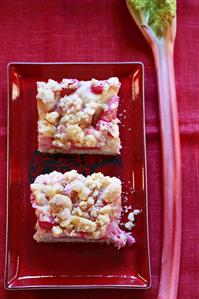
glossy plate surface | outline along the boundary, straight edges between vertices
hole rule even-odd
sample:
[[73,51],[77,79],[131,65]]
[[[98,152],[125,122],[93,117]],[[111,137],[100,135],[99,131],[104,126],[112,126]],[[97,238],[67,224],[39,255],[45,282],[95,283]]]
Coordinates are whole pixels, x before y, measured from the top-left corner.
[[[8,150],[8,195],[7,218],[7,242],[5,276],[5,288],[10,289],[49,288],[82,288],[105,287],[132,288],[146,288],[150,286],[150,274],[148,240],[146,172],[145,148],[144,110],[143,89],[143,65],[139,63],[11,63],[8,67],[8,103],[9,107]],[[131,247],[126,247],[120,250],[111,245],[83,244],[38,244],[32,237],[34,233],[35,215],[30,203],[30,184],[37,175],[55,170],[64,172],[72,169],[76,169],[85,175],[100,171],[107,175],[119,177],[122,182],[122,204],[125,211],[130,206],[129,212],[123,212],[121,222],[127,221],[127,215],[134,209],[142,209],[142,214],[137,217],[136,226],[132,231],[137,243]],[[36,95],[36,81],[45,80],[49,78],[60,81],[64,78],[75,78],[83,80],[98,79],[106,79],[112,76],[118,76],[121,82],[119,112],[121,140],[123,147],[120,155],[114,157],[110,156],[90,155],[41,155],[37,150],[37,118]]]

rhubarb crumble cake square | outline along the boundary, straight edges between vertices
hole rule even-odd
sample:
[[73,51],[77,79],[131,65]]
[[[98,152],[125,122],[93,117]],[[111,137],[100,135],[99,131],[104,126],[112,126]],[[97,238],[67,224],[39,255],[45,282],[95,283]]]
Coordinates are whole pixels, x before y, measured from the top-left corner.
[[112,77],[106,80],[99,80],[93,79],[89,81],[81,81],[74,79],[64,79],[59,83],[56,81],[49,79],[48,82],[37,82],[37,104],[39,117],[38,124],[38,147],[40,152],[47,153],[69,153],[92,154],[110,154],[112,155],[119,154],[121,146],[120,143],[117,113],[119,101],[118,92],[120,88],[120,83],[118,77]]
[[131,246],[135,241],[131,234],[120,229],[119,224],[122,209],[121,204],[121,183],[120,178],[105,176],[101,173],[94,173],[86,177],[74,170],[63,173],[54,171],[48,174],[39,175],[31,186],[31,202],[37,218],[36,227],[36,232],[33,238],[39,242],[88,242],[113,243],[119,249],[123,247],[127,244]]

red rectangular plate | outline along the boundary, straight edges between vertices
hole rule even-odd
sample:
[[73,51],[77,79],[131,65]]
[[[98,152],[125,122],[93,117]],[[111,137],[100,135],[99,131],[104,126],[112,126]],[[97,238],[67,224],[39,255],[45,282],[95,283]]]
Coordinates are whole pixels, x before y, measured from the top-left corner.
[[[8,67],[8,101],[9,109],[8,132],[8,192],[7,215],[7,241],[5,275],[5,288],[10,289],[63,288],[96,288],[100,287],[135,288],[148,288],[150,284],[149,248],[148,243],[146,167],[145,152],[144,106],[143,93],[143,65],[139,63],[11,63]],[[130,206],[129,212],[136,208],[143,211],[137,218],[136,225],[132,232],[136,239],[136,244],[131,247],[126,247],[120,250],[111,245],[87,244],[40,244],[33,240],[34,228],[36,219],[30,203],[30,190],[29,186],[34,180],[37,175],[55,170],[63,172],[74,169],[85,175],[100,171],[106,175],[119,177],[122,182],[122,204],[124,208]],[[119,111],[118,116],[121,121],[120,128],[122,147],[121,155],[115,156],[85,155],[56,155],[40,154],[37,150],[37,126],[36,81],[45,80],[49,78],[59,81],[63,78],[76,78],[81,80],[100,79],[105,79],[112,76],[118,76],[121,82]],[[123,212],[121,222],[126,222],[128,213]]]

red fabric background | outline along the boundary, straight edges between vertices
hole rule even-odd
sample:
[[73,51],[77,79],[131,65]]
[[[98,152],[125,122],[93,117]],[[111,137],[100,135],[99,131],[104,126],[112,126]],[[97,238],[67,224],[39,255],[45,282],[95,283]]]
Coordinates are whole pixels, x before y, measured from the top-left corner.
[[[1,238],[0,249],[0,297],[9,299],[18,298],[48,298],[52,296],[60,298],[98,298],[102,296],[113,298],[143,298],[152,299],[156,298],[160,267],[161,239],[161,212],[162,192],[160,142],[158,119],[158,110],[157,87],[152,54],[149,47],[129,15],[123,0],[36,0],[32,1],[20,0],[0,1],[0,32],[1,36],[0,57],[0,101],[1,105],[0,116],[0,142],[1,146],[0,157],[1,177],[0,182],[1,186],[0,233]],[[150,290],[143,291],[123,290],[97,290],[25,291],[5,291],[3,286],[5,239],[6,175],[6,66],[9,61],[142,61],[145,66],[146,123],[147,137],[148,174],[150,239],[152,275],[152,286]],[[179,293],[178,299],[194,299],[199,298],[199,286],[198,282],[199,266],[199,248],[198,239],[199,222],[197,201],[199,194],[199,75],[199,56],[198,52],[199,40],[199,4],[198,0],[179,0],[178,5],[178,31],[175,52],[175,62],[177,90],[181,135],[183,170],[183,220],[182,253]]]

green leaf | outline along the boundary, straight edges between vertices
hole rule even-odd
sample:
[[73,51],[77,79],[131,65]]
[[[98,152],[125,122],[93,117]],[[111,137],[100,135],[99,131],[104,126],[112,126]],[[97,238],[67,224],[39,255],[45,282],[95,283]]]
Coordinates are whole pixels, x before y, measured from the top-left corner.
[[164,37],[167,31],[167,30],[176,14],[176,0],[128,0],[129,3],[132,8],[136,14],[136,15],[140,15],[140,21],[141,19],[141,15],[144,16],[144,20],[146,21],[148,25],[153,31],[155,35],[159,38]]

